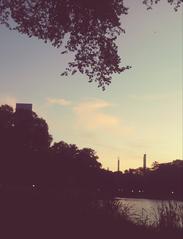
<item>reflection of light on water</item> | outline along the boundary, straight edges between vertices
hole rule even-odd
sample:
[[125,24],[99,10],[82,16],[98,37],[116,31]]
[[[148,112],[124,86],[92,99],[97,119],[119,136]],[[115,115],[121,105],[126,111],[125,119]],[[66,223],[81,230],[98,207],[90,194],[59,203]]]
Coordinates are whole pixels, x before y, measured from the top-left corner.
[[160,211],[163,206],[167,208],[167,209],[174,210],[178,216],[179,217],[179,221],[178,223],[180,227],[183,227],[183,218],[182,220],[181,216],[183,213],[183,202],[174,200],[167,201],[157,200],[143,199],[123,198],[117,198],[117,200],[120,204],[122,213],[123,213],[123,208],[128,207],[130,211],[128,217],[132,220],[137,223],[144,223],[148,225],[156,225],[159,219],[159,215]]

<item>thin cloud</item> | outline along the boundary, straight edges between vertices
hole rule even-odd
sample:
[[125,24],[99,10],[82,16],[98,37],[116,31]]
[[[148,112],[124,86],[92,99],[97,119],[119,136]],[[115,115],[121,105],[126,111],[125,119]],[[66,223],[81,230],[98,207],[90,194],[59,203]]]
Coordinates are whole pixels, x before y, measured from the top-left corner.
[[47,98],[47,100],[48,104],[53,105],[67,106],[71,105],[71,101],[69,101],[63,98]]
[[113,104],[110,104],[110,103],[103,100],[96,99],[92,99],[92,100],[85,101],[80,103],[73,108],[78,112],[81,111],[85,110],[83,111],[90,110],[88,111],[92,110],[92,111],[101,109],[110,107]]
[[101,130],[99,131],[103,130],[113,135],[124,133],[127,134],[131,134],[133,131],[133,129],[125,124],[120,117],[114,115],[108,112],[108,110],[112,108],[114,105],[109,102],[103,100],[97,99],[93,99],[95,100],[90,100],[82,102],[81,102],[73,108],[74,112],[76,116],[76,121],[77,127],[78,127],[84,130],[90,131]]
[[108,108],[112,105],[111,104],[105,101],[101,100],[95,100],[97,99],[93,100],[90,100],[83,102],[80,103],[73,108],[74,111],[77,117],[77,119],[78,123],[83,125],[83,126],[88,128],[93,129],[101,127],[104,128],[116,126],[118,125],[119,121],[118,117],[111,115],[108,113],[103,112],[103,110]]

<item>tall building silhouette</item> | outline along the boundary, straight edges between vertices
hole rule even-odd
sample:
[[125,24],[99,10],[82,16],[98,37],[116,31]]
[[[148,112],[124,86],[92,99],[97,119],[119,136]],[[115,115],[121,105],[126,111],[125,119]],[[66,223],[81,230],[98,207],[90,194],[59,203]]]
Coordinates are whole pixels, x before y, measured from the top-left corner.
[[146,163],[147,157],[146,159],[146,154],[144,154],[143,159],[143,168],[145,172],[146,168],[146,165],[147,161]]
[[119,173],[120,169],[120,160],[118,156],[117,170]]
[[16,103],[16,111],[21,110],[25,110],[32,111],[32,104],[28,103]]

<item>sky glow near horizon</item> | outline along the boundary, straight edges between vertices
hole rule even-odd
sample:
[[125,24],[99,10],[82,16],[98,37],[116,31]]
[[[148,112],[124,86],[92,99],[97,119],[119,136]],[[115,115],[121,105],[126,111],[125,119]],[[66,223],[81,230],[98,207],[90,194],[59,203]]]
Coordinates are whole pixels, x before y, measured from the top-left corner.
[[142,166],[143,154],[147,152],[147,166],[151,166],[153,160],[162,163],[182,158],[182,78],[183,50],[182,46],[183,34],[183,11],[174,12],[171,6],[164,2],[154,6],[153,11],[147,11],[144,5],[131,0],[126,1],[130,7],[128,16],[121,16],[122,26],[126,30],[126,34],[121,35],[118,40],[119,52],[122,59],[122,65],[131,65],[132,69],[126,71],[120,75],[113,75],[113,80],[111,84],[104,92],[94,83],[87,83],[87,77],[78,73],[68,78],[60,76],[72,56],[60,55],[61,49],[55,49],[49,44],[45,44],[41,41],[34,38],[29,38],[16,32],[12,32],[1,25],[0,30],[0,104],[8,104],[15,106],[15,102],[22,102],[33,103],[33,110],[47,121],[50,132],[56,142],[62,140],[68,143],[76,144],[80,148],[89,147],[95,150],[103,167],[113,170],[117,170],[117,157],[120,156],[121,170]]

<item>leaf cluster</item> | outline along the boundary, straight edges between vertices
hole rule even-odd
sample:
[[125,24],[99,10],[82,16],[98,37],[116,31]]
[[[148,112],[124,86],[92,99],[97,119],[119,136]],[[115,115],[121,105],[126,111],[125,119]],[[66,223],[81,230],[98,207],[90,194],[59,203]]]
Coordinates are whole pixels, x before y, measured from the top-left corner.
[[[116,44],[116,39],[120,34],[126,32],[121,27],[120,16],[128,13],[128,8],[125,7],[123,0],[37,0],[0,0],[0,24],[3,24],[9,28],[32,37],[36,37],[42,40],[46,43],[49,42],[55,47],[60,48],[61,46],[65,48],[61,53],[63,54],[71,52],[75,55],[73,61],[69,63],[67,69],[60,75],[65,76],[72,75],[79,71],[80,73],[88,76],[89,82],[97,82],[99,87],[103,89],[112,82],[112,74],[116,73],[120,74],[131,66],[120,66],[121,60],[120,56],[118,54],[118,48]],[[154,5],[162,0],[142,0],[142,3],[146,5],[148,10]],[[183,0],[167,0],[169,4],[173,5],[176,11],[180,7]]]
[[0,0],[0,23],[4,24],[8,27],[31,37],[33,36],[46,42],[50,42],[53,46],[58,48],[64,45],[66,49],[61,53],[73,52],[75,56],[73,62],[70,62],[68,67],[61,75],[75,74],[77,71],[88,76],[89,82],[96,81],[99,87],[105,88],[105,86],[111,84],[111,75],[114,73],[120,73],[130,67],[120,67],[120,58],[118,55],[118,49],[115,41],[117,37],[123,30],[120,25],[120,14],[127,14],[127,9],[124,5],[122,0],[92,0],[34,0]]
[[[182,2],[183,4],[183,0],[167,0],[168,3],[173,6],[174,10],[177,11],[178,9],[179,7],[180,9]],[[143,0],[143,4],[144,4],[146,5],[148,10],[152,9],[152,8],[154,4],[158,4],[161,0]]]

